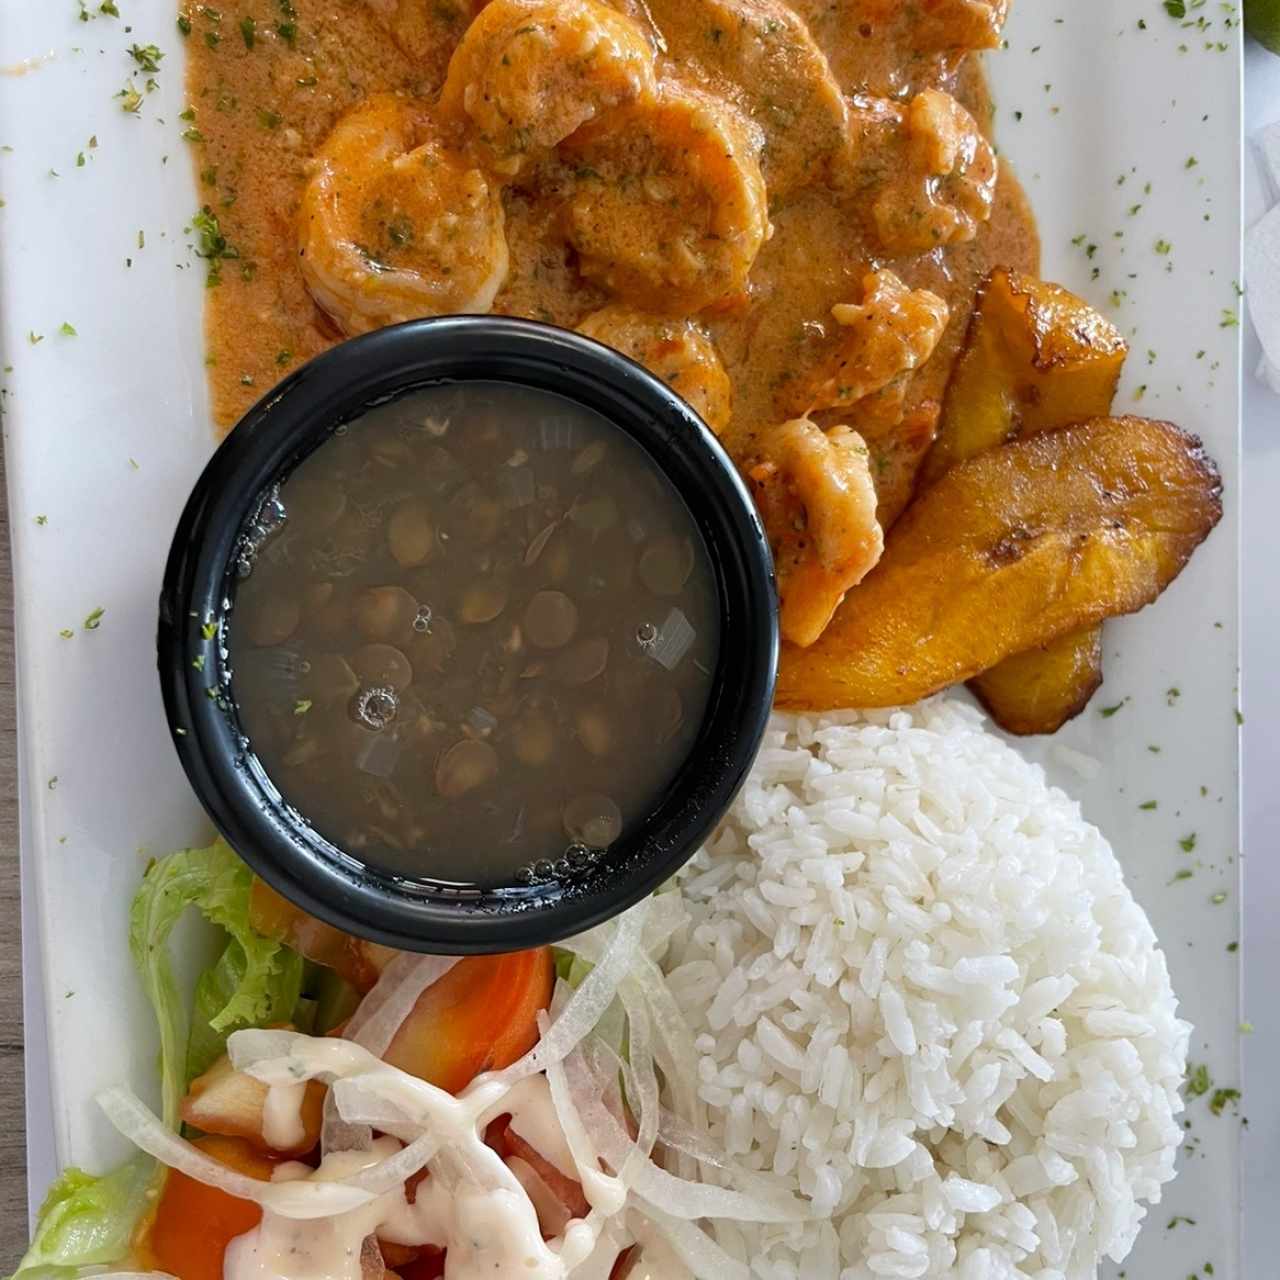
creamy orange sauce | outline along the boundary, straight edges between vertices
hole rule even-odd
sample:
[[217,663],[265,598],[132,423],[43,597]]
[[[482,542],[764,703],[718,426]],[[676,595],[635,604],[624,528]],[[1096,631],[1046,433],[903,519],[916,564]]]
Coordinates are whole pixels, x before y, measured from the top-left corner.
[[[732,383],[732,417],[723,439],[741,463],[752,461],[762,432],[786,417],[778,403],[789,380],[819,360],[835,339],[832,305],[860,301],[866,272],[886,266],[911,287],[931,289],[950,305],[950,320],[933,356],[909,380],[904,423],[880,432],[837,408],[814,415],[822,426],[850,420],[867,438],[886,525],[904,503],[968,320],[977,283],[994,264],[1035,272],[1039,247],[1028,205],[1007,166],[1001,168],[992,215],[972,240],[896,257],[884,251],[872,220],[876,184],[899,161],[876,153],[874,135],[855,138],[853,171],[837,156],[833,116],[871,92],[904,104],[924,88],[954,93],[986,132],[992,112],[978,59],[916,44],[946,44],[932,35],[939,11],[978,11],[972,0],[795,0],[792,9],[770,0],[618,0],[658,49],[658,79],[696,86],[732,101],[765,139],[759,160],[767,183],[772,232],[754,260],[746,293],[702,313]],[[450,55],[473,16],[466,0],[232,0],[216,10],[187,4],[190,100],[201,140],[194,144],[202,195],[232,250],[208,295],[207,338],[215,420],[223,431],[290,369],[342,339],[341,330],[313,301],[299,268],[297,218],[311,160],[341,115],[373,93],[397,90],[430,109],[442,87]],[[535,167],[501,187],[511,268],[492,310],[575,326],[612,299],[585,277],[564,233],[564,202],[577,174],[568,159]],[[833,96],[813,79],[823,53],[840,88]]]

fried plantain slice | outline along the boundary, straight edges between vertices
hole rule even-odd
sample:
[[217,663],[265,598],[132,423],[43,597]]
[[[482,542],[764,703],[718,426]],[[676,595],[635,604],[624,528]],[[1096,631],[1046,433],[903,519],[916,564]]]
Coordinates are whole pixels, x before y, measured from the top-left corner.
[[[923,471],[923,483],[930,483],[957,462],[1009,440],[1109,413],[1127,350],[1124,338],[1112,323],[1063,287],[999,268],[989,275],[974,311],[963,352],[950,381],[937,441]],[[1002,729],[1021,735],[1052,733],[1083,709],[1102,683],[1102,638],[1091,629],[1059,638],[1040,651],[1017,656],[970,681],[970,687]]]
[[1103,418],[1001,446],[961,463],[923,494],[894,527],[880,565],[849,593],[822,637],[808,649],[784,648],[777,691],[777,705],[795,709],[886,706],[909,703],[989,669],[1005,659],[1116,615],[1135,611],[1156,599],[1221,517],[1221,478],[1197,439],[1171,424],[1139,418]]

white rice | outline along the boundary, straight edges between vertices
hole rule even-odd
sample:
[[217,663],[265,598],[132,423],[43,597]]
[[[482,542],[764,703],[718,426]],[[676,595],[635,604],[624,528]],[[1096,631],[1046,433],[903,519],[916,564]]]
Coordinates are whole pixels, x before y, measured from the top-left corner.
[[1105,839],[1042,773],[982,727],[981,715],[960,703],[936,700],[908,711],[774,718],[754,771],[725,823],[680,877],[693,923],[675,939],[665,967],[697,1041],[699,1091],[714,1133],[744,1166],[779,1173],[814,1204],[813,1222],[718,1231],[721,1244],[763,1280],[870,1280],[874,1277],[1066,1280],[1093,1278],[1100,1258],[1124,1259],[1146,1211],[1174,1172],[1189,1025],[1178,1019],[1163,954]]

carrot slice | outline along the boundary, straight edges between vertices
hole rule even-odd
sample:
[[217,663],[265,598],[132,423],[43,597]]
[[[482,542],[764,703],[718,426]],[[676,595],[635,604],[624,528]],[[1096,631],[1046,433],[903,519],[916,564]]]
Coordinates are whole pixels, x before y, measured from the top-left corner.
[[397,1032],[384,1058],[387,1062],[454,1094],[460,1091],[480,1073],[510,1065],[531,1048],[538,1038],[537,1013],[548,1006],[555,977],[550,947],[530,951],[465,958],[424,992]]
[[[176,1170],[169,1171],[165,1187],[139,1250],[150,1268],[168,1273],[182,1280],[222,1280],[225,1250],[232,1240],[259,1225],[262,1212],[259,1206],[197,1181]],[[218,1136],[196,1138],[194,1145],[216,1161],[247,1175],[267,1182],[275,1163],[241,1139]]]

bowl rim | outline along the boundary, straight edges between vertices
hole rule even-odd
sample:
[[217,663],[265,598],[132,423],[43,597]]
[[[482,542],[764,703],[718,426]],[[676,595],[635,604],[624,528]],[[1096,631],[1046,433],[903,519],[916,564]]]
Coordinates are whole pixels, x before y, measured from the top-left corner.
[[[667,385],[623,355],[583,335],[536,321],[492,316],[450,316],[411,321],[346,341],[299,368],[257,403],[221,442],[198,479],[178,521],[165,570],[159,610],[157,662],[167,722],[180,760],[194,791],[223,837],[269,885],[315,916],[347,932],[399,949],[464,954],[516,950],[557,941],[616,915],[661,886],[689,859],[728,808],[753,762],[770,716],[779,648],[773,568],[768,540],[741,475],[709,428]],[[226,627],[234,611],[234,564],[246,524],[269,491],[342,424],[417,387],[493,380],[539,387],[595,408],[644,448],[684,500],[710,554],[720,607],[721,652],[698,739],[652,815],[625,834],[581,880],[498,890],[446,890],[378,872],[318,834],[284,799],[248,747],[230,693]]]

